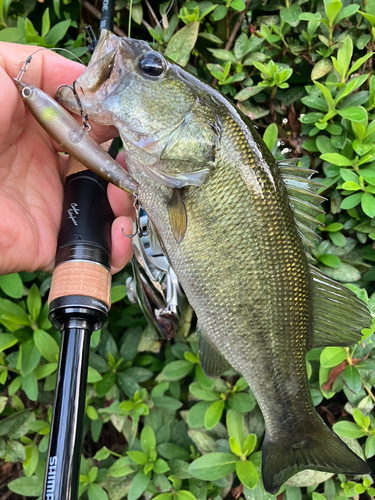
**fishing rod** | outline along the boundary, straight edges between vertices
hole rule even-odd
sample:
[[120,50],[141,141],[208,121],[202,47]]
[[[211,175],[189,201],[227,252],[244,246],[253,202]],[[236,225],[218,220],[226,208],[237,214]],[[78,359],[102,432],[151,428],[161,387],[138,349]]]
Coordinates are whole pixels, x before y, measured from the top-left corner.
[[[49,298],[49,317],[54,327],[61,331],[61,341],[57,377],[42,500],[78,500],[80,462],[83,426],[85,411],[87,376],[91,333],[100,328],[106,323],[110,306],[111,269],[111,226],[114,218],[107,196],[107,182],[88,170],[71,158],[65,186],[62,218],[57,247],[56,261]],[[114,0],[103,0],[100,29],[113,29]],[[96,43],[92,39],[89,50],[93,53]]]

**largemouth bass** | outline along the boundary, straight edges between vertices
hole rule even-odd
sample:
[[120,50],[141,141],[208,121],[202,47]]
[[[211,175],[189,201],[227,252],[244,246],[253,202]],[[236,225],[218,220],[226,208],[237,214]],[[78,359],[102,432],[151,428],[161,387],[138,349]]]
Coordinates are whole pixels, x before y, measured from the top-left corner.
[[[245,377],[259,404],[265,420],[266,432],[262,450],[262,473],[265,490],[274,494],[289,477],[302,470],[310,469],[330,472],[364,474],[370,472],[368,465],[349,449],[323,422],[315,411],[309,391],[305,360],[306,351],[316,346],[349,345],[360,340],[360,329],[370,326],[371,318],[365,305],[346,287],[333,281],[310,263],[309,249],[313,244],[321,197],[315,193],[319,185],[311,181],[311,171],[298,168],[292,163],[277,164],[248,119],[222,95],[157,52],[143,41],[120,38],[104,30],[89,66],[79,79],[82,105],[92,121],[117,127],[122,137],[129,174],[139,186],[138,196],[151,221],[153,230],[198,317],[202,368],[209,377],[217,377],[227,369],[228,363]],[[64,89],[61,102],[73,111],[77,111],[74,98]]]

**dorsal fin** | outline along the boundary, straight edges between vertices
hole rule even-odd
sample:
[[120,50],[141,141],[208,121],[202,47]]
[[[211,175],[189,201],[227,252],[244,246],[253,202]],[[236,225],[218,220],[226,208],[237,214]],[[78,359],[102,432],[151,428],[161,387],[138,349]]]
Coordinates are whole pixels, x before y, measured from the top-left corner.
[[316,172],[312,170],[297,167],[297,163],[300,159],[290,159],[277,162],[279,168],[289,196],[289,201],[294,213],[297,229],[299,233],[309,261],[315,262],[310,252],[316,248],[316,242],[321,238],[315,231],[318,226],[323,225],[315,217],[320,213],[324,213],[320,206],[321,202],[325,200],[325,198],[317,194],[318,189],[323,186],[319,183],[312,181],[311,178]]

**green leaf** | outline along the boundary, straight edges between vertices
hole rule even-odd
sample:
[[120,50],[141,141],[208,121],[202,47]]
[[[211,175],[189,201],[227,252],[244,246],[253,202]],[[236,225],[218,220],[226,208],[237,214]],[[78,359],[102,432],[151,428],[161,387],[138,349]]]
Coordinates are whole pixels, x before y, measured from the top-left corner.
[[241,457],[242,453],[241,447],[234,437],[230,437],[229,442],[231,452],[235,455],[239,457]]
[[[316,63],[311,73],[311,79],[313,80],[317,80],[321,78],[331,71],[332,69],[332,64],[330,60],[328,59],[322,59]],[[322,111],[326,111],[323,108]]]
[[137,500],[143,493],[146,489],[149,483],[151,476],[151,471],[146,474],[141,470],[136,474],[131,483],[128,495],[128,500]]
[[50,21],[49,8],[46,8],[46,9],[43,14],[42,19],[42,28],[41,35],[44,39],[50,29]]
[[364,429],[367,428],[366,421],[366,420],[362,412],[357,408],[356,407],[353,411],[353,417],[355,421],[358,426]]
[[286,23],[293,27],[299,26],[298,25],[300,21],[300,20],[299,16],[303,13],[302,12],[301,8],[298,3],[293,3],[290,7],[284,8],[280,10],[280,18],[283,23]]
[[218,399],[219,399],[220,395],[218,392],[212,390],[206,389],[201,386],[196,382],[192,382],[194,383],[190,384],[189,389],[191,393],[195,398],[200,399],[207,401],[214,401]]
[[333,429],[335,433],[344,438],[357,439],[366,435],[366,433],[361,430],[356,423],[347,421],[340,421],[333,425]]
[[195,496],[189,491],[185,490],[180,490],[176,492],[177,500],[197,500]]
[[351,60],[353,52],[353,44],[350,36],[346,36],[342,45],[338,51],[337,60],[339,72],[343,80],[344,80],[350,65]]
[[172,500],[173,496],[173,494],[171,493],[163,493],[158,495],[154,497],[153,496],[153,500]]
[[155,434],[153,430],[150,425],[145,425],[142,430],[140,438],[141,440],[141,445],[142,449],[147,456],[150,456],[150,451],[153,447],[154,450],[156,446],[156,439]]
[[362,196],[361,201],[361,205],[363,210],[365,214],[371,218],[375,217],[375,199],[373,195],[369,193],[365,192]]
[[34,283],[30,289],[27,298],[27,307],[33,321],[35,322],[39,316],[42,304],[41,301],[41,297],[39,289],[35,283]]
[[335,222],[330,224],[325,227],[325,230],[329,232],[335,232],[339,231],[344,228],[343,224]]
[[344,374],[344,379],[347,386],[352,392],[356,394],[361,388],[362,387],[361,380],[358,370],[355,366],[348,365],[345,369]]
[[153,469],[155,473],[159,474],[163,474],[169,470],[170,470],[170,468],[165,460],[158,458],[155,463]]
[[113,304],[120,301],[126,297],[127,293],[126,286],[124,285],[119,285],[111,288],[111,304]]
[[[103,446],[99,451],[97,451],[93,458],[98,461],[102,461],[107,459],[110,455],[110,452],[107,447]],[[125,456],[124,458],[126,458]]]
[[244,421],[243,414],[231,409],[229,409],[226,414],[226,423],[229,437],[233,437],[239,444],[241,447],[244,440]]
[[350,209],[355,207],[361,202],[362,194],[364,193],[360,192],[362,193],[356,193],[344,198],[340,205],[340,208],[345,209]]
[[325,267],[321,270],[326,273],[329,277],[333,279],[344,283],[358,281],[361,277],[361,275],[357,268],[349,264],[342,262],[339,268],[335,268]]
[[363,170],[359,170],[359,175],[362,176],[365,181],[374,186],[375,186],[375,171],[367,169],[361,169]]
[[223,400],[218,400],[213,402],[207,410],[204,417],[204,426],[209,430],[215,427],[220,420],[224,409],[225,403]]
[[327,153],[322,155],[321,154],[320,158],[328,162],[338,166],[352,166],[352,161],[340,154],[336,153]]
[[177,399],[167,396],[163,396],[159,397],[154,397],[153,400],[157,408],[162,408],[170,410],[176,410],[180,409],[183,405],[183,403]]
[[27,397],[32,401],[37,401],[38,395],[38,391],[37,378],[34,371],[33,373],[29,373],[26,375],[22,376],[21,381],[21,386],[23,390],[24,390]]
[[340,267],[341,263],[341,262],[340,258],[335,255],[329,254],[324,254],[319,257],[319,261],[323,263],[325,265],[329,267],[336,268]]
[[234,63],[238,62],[237,61],[233,53],[223,49],[208,49],[213,55],[216,58],[220,60],[233,62]]
[[23,284],[21,279],[18,273],[8,274],[9,275],[0,276],[0,286],[4,293],[9,296],[16,299],[22,297],[23,289]]
[[8,488],[13,492],[19,495],[29,497],[38,497],[42,495],[43,489],[43,477],[32,475],[34,476],[28,477],[23,477],[16,479],[12,481],[8,484]]
[[230,5],[231,8],[237,11],[242,11],[244,10],[246,6],[243,0],[231,0]]
[[89,500],[108,500],[108,495],[100,485],[96,483],[93,483],[89,485],[87,492]]
[[365,452],[366,458],[370,458],[374,456],[375,454],[375,434],[371,435],[367,438],[365,446]]
[[184,448],[174,443],[164,442],[165,443],[160,443],[157,447],[158,454],[164,458],[168,460],[178,459],[185,460],[189,460],[190,456],[189,452]]
[[71,22],[71,20],[67,19],[69,20],[62,21],[53,26],[48,33],[44,38],[47,45],[47,46],[51,47],[55,47],[58,43],[65,35],[70,26]]
[[23,467],[26,477],[30,477],[35,471],[38,464],[39,458],[38,446],[35,443],[31,445],[26,447],[26,459],[24,463],[23,462]]
[[278,129],[276,124],[272,122],[266,129],[263,136],[263,140],[270,151],[272,151],[272,150],[275,145],[277,141],[278,135]]
[[[7,299],[0,298],[0,319],[3,324],[9,329],[13,332],[25,325],[29,326],[31,324],[28,316],[25,310],[18,305]],[[6,319],[11,317],[11,320]]]
[[171,40],[169,42],[165,51],[165,55],[169,56],[173,54],[178,53],[178,57],[176,62],[182,66],[186,66],[189,60],[191,51],[194,47],[197,40],[199,27],[199,22],[192,22],[184,27],[172,36]]
[[357,191],[361,188],[359,184],[352,182],[344,182],[341,187],[342,187],[342,189],[349,191]]
[[263,88],[258,86],[249,86],[251,87],[246,87],[239,92],[234,96],[235,99],[241,102],[246,100],[253,96],[258,94],[263,91]]
[[14,27],[15,28],[7,28],[0,30],[0,41],[3,42],[8,42],[15,43],[19,41],[22,37],[22,36],[18,28]]
[[159,374],[155,380],[159,382],[164,381],[176,381],[184,378],[187,374],[191,372],[194,367],[193,364],[186,360],[177,360],[171,362],[167,364]]
[[93,368],[89,366],[88,371],[87,383],[95,383],[103,379],[102,378],[102,377],[98,371]]
[[213,14],[213,17],[214,21],[218,21],[224,18],[227,14],[228,10],[226,6],[224,5],[220,5],[214,10]]
[[246,34],[245,33],[241,33],[238,37],[235,43],[234,48],[234,54],[237,60],[240,60],[247,54],[249,45],[249,40]]
[[257,438],[256,434],[248,434],[248,436],[246,438],[242,447],[243,453],[247,456],[251,454],[254,450],[257,442]]
[[344,348],[340,347],[325,347],[321,353],[320,358],[320,362],[322,367],[326,368],[330,368],[334,367],[338,365],[345,360],[348,354]]
[[148,461],[149,457],[144,452],[138,451],[134,450],[136,451],[128,451],[127,454],[135,463],[141,465],[145,465]]
[[22,375],[27,375],[34,371],[38,365],[41,357],[40,353],[34,343],[33,339],[29,339],[21,346],[22,358],[22,362],[21,369]]
[[366,109],[361,106],[350,106],[345,108],[338,110],[339,115],[348,120],[356,122],[362,122],[367,124],[367,121],[368,117]]
[[340,232],[335,232],[337,233],[329,233],[329,236],[331,240],[336,246],[341,247],[345,247],[346,243],[346,239],[344,235]]
[[226,453],[208,453],[191,463],[189,467],[189,471],[191,475],[199,479],[210,481],[215,481],[227,476],[235,470],[236,466],[237,458],[235,455]]
[[114,462],[109,468],[108,471],[108,476],[115,477],[123,477],[128,475],[134,472],[133,468],[129,466],[129,458],[127,457],[122,457]]
[[258,473],[253,463],[247,460],[245,461],[240,460],[236,462],[236,471],[238,478],[244,486],[250,489],[254,489],[257,484],[259,477]]
[[359,184],[359,178],[357,174],[351,170],[342,168],[341,170],[340,168],[340,175],[343,179],[344,181],[351,182],[355,182],[353,183]]
[[228,406],[236,411],[245,413],[250,412],[254,408],[256,403],[255,399],[252,395],[245,393],[231,393],[228,398]]
[[35,344],[42,356],[50,362],[54,362],[58,359],[59,351],[59,347],[57,343],[52,336],[42,330],[38,329],[34,331],[34,336],[33,336]]
[[0,336],[0,352],[1,352],[9,348],[18,343],[18,339],[11,334],[3,333],[1,333]]

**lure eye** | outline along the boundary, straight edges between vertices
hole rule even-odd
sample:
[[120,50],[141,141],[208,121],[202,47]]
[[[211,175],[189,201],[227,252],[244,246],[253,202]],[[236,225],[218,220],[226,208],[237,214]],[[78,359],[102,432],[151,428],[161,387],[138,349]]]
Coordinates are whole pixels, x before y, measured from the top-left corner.
[[144,76],[149,77],[159,77],[164,73],[165,69],[165,62],[162,56],[155,52],[148,52],[140,57],[137,64],[139,70]]
[[28,87],[24,87],[22,90],[21,94],[23,98],[27,98],[31,96],[32,92],[32,90]]

